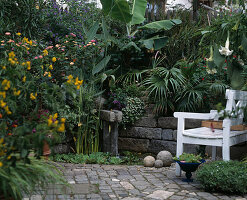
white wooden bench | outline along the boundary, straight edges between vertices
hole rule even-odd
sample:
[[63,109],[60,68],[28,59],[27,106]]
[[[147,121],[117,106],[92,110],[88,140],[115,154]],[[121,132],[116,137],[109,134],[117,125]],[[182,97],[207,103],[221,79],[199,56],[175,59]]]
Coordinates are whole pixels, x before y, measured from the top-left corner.
[[[227,89],[226,92],[226,96],[227,102],[225,110],[229,112],[229,113],[234,110],[237,110],[238,112],[237,118],[227,117],[223,120],[223,130],[219,129],[215,129],[214,133],[211,128],[203,127],[185,130],[185,118],[201,119],[206,120],[218,120],[219,116],[216,110],[211,110],[210,113],[200,113],[178,112],[174,112],[174,117],[178,118],[177,139],[177,149],[176,156],[180,156],[183,152],[183,144],[189,144],[208,145],[212,146],[212,159],[214,160],[216,156],[216,146],[222,147],[222,152],[223,160],[227,161],[230,160],[230,147],[237,144],[247,141],[247,130],[241,131],[231,131],[231,126],[236,125],[242,124],[244,115],[243,110],[247,103],[247,91],[243,91],[231,90]],[[176,164],[176,175],[179,176],[181,175],[181,170],[178,164]]]

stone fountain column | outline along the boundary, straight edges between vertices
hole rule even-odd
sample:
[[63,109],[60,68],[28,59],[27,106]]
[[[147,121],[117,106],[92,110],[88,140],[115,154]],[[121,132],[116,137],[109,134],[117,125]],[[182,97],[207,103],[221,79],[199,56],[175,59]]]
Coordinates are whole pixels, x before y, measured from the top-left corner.
[[117,110],[111,110],[113,111],[105,110],[101,110],[100,113],[100,118],[103,122],[103,152],[108,152],[112,154],[113,156],[117,156],[118,154],[118,125],[122,120],[122,112]]

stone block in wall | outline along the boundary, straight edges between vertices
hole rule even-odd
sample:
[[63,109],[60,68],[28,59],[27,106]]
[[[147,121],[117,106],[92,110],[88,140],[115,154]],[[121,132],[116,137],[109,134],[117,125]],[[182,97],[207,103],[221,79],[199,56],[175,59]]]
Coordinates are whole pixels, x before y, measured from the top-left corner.
[[161,139],[164,140],[169,140],[170,141],[174,140],[174,135],[173,134],[174,130],[172,129],[162,129]]
[[154,153],[156,154],[160,152],[161,151],[165,150],[171,152],[173,156],[176,154],[176,142],[172,141],[156,140],[152,140],[151,139],[150,144],[148,148],[148,152]]
[[139,127],[133,127],[125,130],[121,130],[120,132],[120,136],[122,137],[135,138],[152,139],[161,139],[162,128],[155,128]]
[[157,125],[157,120],[153,117],[142,117],[142,118],[137,121],[136,121],[134,126],[141,127],[146,127],[155,128]]
[[132,151],[139,152],[149,152],[148,149],[150,144],[149,143],[149,139],[141,139],[127,138],[123,138],[119,137],[118,140],[119,149],[122,150]]
[[159,118],[158,119],[158,127],[165,129],[177,129],[177,118],[171,117],[161,117]]
[[173,134],[174,141],[177,141],[177,130],[175,130],[174,129]]
[[119,129],[119,137],[127,137],[127,132],[128,134],[129,130],[130,132],[132,127],[124,129],[123,128]]
[[[171,117],[160,117],[158,120],[158,127],[165,129],[173,129],[173,130],[177,129],[177,118]],[[197,119],[185,119],[185,128],[188,129],[194,128],[201,127],[201,121],[203,120]]]

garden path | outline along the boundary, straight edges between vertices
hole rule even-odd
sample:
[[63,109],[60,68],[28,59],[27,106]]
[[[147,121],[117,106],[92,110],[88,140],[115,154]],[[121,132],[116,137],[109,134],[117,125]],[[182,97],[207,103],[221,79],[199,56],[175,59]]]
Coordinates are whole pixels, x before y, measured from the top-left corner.
[[60,185],[50,186],[46,192],[41,195],[39,194],[31,196],[31,198],[24,198],[24,200],[39,200],[43,199],[48,200],[67,199],[82,200],[86,199],[99,200],[112,200],[110,199],[135,200],[172,199],[176,200],[185,199],[189,200],[202,199],[210,200],[219,199],[235,199],[242,200],[247,199],[247,195],[243,196],[235,195],[228,195],[217,193],[208,193],[202,190],[199,183],[195,181],[191,183],[182,182],[182,177],[175,177],[175,166],[165,167],[159,169],[140,166],[127,166],[87,164],[86,165],[78,164],[68,164],[60,163],[64,168],[64,175],[70,184],[72,188],[66,188]]

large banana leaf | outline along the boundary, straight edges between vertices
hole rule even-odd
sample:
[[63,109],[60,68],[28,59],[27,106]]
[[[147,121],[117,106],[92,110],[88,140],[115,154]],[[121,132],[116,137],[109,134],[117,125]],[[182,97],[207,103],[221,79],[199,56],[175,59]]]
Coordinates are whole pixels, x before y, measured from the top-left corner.
[[97,31],[99,27],[99,23],[97,20],[86,34],[87,39],[86,42],[87,43],[91,40],[95,38]]
[[161,37],[157,36],[153,37],[148,39],[142,40],[139,41],[148,49],[152,49],[157,50],[162,48],[166,45],[168,41],[168,37],[166,36]]
[[243,70],[242,70],[238,68],[234,68],[232,72],[231,81],[231,86],[233,89],[240,90],[243,86],[245,84],[245,80],[243,75],[242,74]]
[[225,62],[225,58],[226,60],[225,56],[223,56],[219,53],[219,49],[215,44],[213,56],[214,58],[214,62],[217,66],[219,70],[222,70],[222,68]]
[[139,24],[143,22],[145,18],[144,18],[147,5],[147,0],[133,0],[133,5],[131,14],[133,15],[132,18],[131,25]]
[[247,51],[247,39],[245,35],[243,35],[241,43],[241,45],[243,48],[246,53]]
[[182,23],[182,21],[178,19],[174,19],[170,20],[165,20],[157,21],[150,23],[147,24],[139,28],[140,29],[153,29],[158,31],[159,30],[163,30],[161,29],[168,30],[169,30],[174,26]]
[[112,56],[107,56],[101,60],[92,70],[92,74],[95,75],[97,73],[98,73],[105,68],[109,61],[111,57]]
[[106,42],[108,40],[110,35],[108,31],[108,28],[104,19],[103,17],[102,19],[102,23],[103,37]]
[[128,49],[132,47],[136,49],[137,51],[141,51],[141,49],[135,44],[137,43],[135,43],[131,41],[132,42],[130,42],[122,47],[121,50],[123,50]]
[[129,5],[127,1],[125,0],[100,0],[101,2],[103,11],[105,15],[109,15],[113,18],[121,21],[127,24],[128,23],[132,20],[132,14],[131,16]]

